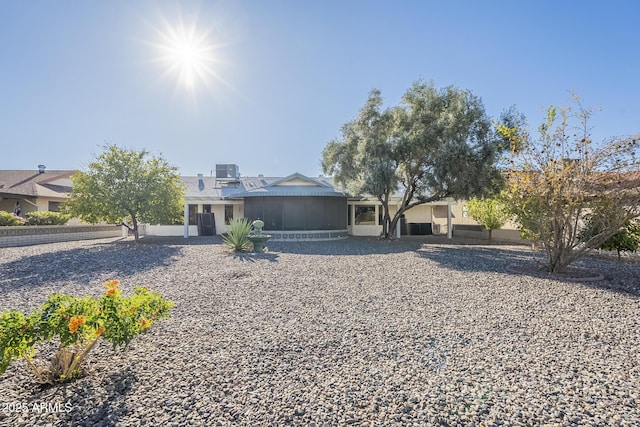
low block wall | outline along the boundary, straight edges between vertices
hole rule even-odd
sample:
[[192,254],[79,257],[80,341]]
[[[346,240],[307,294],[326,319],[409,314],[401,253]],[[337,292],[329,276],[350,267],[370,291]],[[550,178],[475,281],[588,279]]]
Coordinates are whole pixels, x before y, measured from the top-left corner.
[[78,225],[76,226],[6,226],[0,227],[0,247],[6,247],[21,246],[68,241],[122,237],[123,232],[121,226],[109,225]]
[[483,229],[481,225],[462,225],[454,224],[453,226],[452,235],[456,237],[468,237],[482,239],[488,239],[489,235],[488,231]]
[[[146,228],[146,235],[153,236],[184,236],[184,225],[148,225]],[[188,231],[189,236],[198,236],[198,230],[196,225],[190,225]]]
[[[489,232],[485,230],[479,225],[453,225],[453,236],[458,237],[466,237],[489,240]],[[520,238],[520,233],[518,230],[504,229],[498,229],[493,231],[492,236],[493,240],[501,240],[521,243],[526,242]]]
[[312,230],[290,231],[281,231],[265,230],[264,233],[270,235],[272,241],[315,241],[332,240],[345,239],[349,236],[347,230]]

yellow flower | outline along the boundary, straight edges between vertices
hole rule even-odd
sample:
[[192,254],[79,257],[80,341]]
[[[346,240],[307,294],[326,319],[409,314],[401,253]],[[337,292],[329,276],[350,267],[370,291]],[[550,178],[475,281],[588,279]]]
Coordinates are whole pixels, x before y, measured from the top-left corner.
[[140,326],[142,330],[144,330],[150,327],[152,323],[153,322],[149,320],[144,317],[141,319],[141,323]]
[[101,326],[97,330],[96,328],[95,334],[96,336],[100,336],[101,335],[105,332],[105,328]]
[[75,333],[77,332],[80,325],[85,324],[86,320],[85,316],[81,315],[77,315],[79,316],[73,316],[70,321],[68,326],[71,333]]
[[106,290],[106,295],[111,296],[117,295],[118,293],[118,292],[117,288],[110,288]]
[[24,334],[26,331],[28,327],[28,324],[26,323],[25,322],[22,326],[22,327],[19,331],[20,334]]
[[120,285],[120,281],[118,280],[108,280],[103,283],[103,286],[107,287],[109,289],[115,289]]

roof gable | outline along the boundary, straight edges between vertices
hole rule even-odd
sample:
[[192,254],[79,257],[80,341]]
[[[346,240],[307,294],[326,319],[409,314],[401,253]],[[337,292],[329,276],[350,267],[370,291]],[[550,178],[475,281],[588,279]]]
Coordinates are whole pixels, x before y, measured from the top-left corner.
[[275,181],[265,187],[288,186],[305,186],[320,187],[331,188],[331,186],[324,182],[320,182],[301,174],[297,172],[293,174],[279,180]]

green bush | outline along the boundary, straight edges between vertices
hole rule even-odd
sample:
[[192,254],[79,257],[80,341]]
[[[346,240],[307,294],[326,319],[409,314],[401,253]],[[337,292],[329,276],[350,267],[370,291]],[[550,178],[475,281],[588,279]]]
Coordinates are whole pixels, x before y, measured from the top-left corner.
[[248,219],[241,218],[243,219],[232,220],[229,225],[230,227],[229,231],[223,234],[222,237],[224,244],[230,249],[237,252],[244,251],[248,251],[252,250],[253,246],[252,242],[248,238],[251,232],[252,226]]
[[37,212],[29,212],[25,214],[26,220],[26,225],[64,225],[70,220],[70,216],[63,213],[58,212],[46,211],[39,211]]
[[25,225],[25,219],[21,217],[15,215],[15,214],[4,211],[0,211],[0,226],[16,226]]
[[487,198],[483,199],[473,198],[467,202],[468,212],[470,216],[480,224],[483,228],[489,232],[489,238],[491,241],[493,230],[500,229],[509,219],[511,215],[507,207],[499,197],[494,198]]
[[[144,287],[136,287],[130,296],[124,297],[118,288],[120,283],[117,279],[104,282],[107,291],[100,298],[92,297],[77,297],[60,294],[51,294],[42,306],[29,315],[17,310],[0,312],[0,375],[5,372],[14,358],[22,358],[29,369],[41,383],[53,384],[76,379],[82,372],[82,365],[100,337],[112,344],[114,350],[118,347],[126,348],[130,341],[138,335],[146,332],[158,320],[169,317],[169,311],[174,303],[164,299],[159,293],[151,291]],[[38,360],[36,346],[43,342],[60,343],[53,356]]]
[[[617,251],[619,259],[622,251],[635,252],[640,248],[640,220],[634,221],[627,221],[623,227],[616,233],[610,237],[603,243],[595,248],[608,251]],[[593,221],[589,221],[584,230],[581,232],[580,237],[582,241],[586,241],[592,236],[600,232],[600,228]]]

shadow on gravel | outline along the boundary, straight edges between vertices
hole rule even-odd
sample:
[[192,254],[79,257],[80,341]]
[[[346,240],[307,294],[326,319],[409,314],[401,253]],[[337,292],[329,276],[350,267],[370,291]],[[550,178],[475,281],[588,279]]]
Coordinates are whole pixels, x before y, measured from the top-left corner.
[[231,253],[230,255],[233,259],[248,263],[254,263],[260,260],[266,260],[270,262],[278,262],[278,255],[274,253],[266,252],[268,253]]
[[75,405],[72,411],[69,413],[72,417],[72,421],[81,425],[102,425],[106,426],[119,424],[118,421],[127,414],[127,395],[131,392],[132,386],[137,380],[135,372],[129,367],[121,371],[110,375],[104,379],[102,385],[107,389],[108,395],[103,397],[100,392],[91,381],[87,382],[85,387],[82,391],[82,397],[88,401],[101,402],[98,406],[85,405]]
[[416,252],[420,257],[428,259],[437,263],[444,268],[462,271],[477,272],[509,272],[508,268],[510,264],[533,261],[534,255],[531,250],[521,249],[508,249],[497,247],[470,246],[468,245],[461,246],[455,245],[448,246],[432,245],[426,245]]
[[9,287],[14,290],[26,287],[33,288],[48,282],[57,281],[69,281],[87,283],[107,274],[113,278],[123,279],[142,271],[146,271],[160,266],[171,265],[181,252],[180,248],[164,245],[130,245],[118,243],[102,243],[75,249],[58,251],[29,256],[4,264],[0,264],[0,288]]
[[[544,261],[544,254],[525,249],[508,249],[496,247],[468,246],[448,246],[426,245],[416,252],[420,257],[434,261],[444,268],[461,271],[476,272],[494,272],[525,276],[574,284],[577,286],[601,289],[632,296],[640,296],[640,263],[625,263],[612,260],[588,256],[577,261],[570,266],[576,272],[563,275],[556,275],[552,276],[539,270],[540,263]],[[584,274],[585,278],[579,273],[590,272],[604,276],[602,280],[589,281],[590,274]]]
[[374,237],[355,237],[351,236],[346,239],[327,241],[306,242],[284,241],[270,241],[268,245],[271,252],[312,255],[343,256],[357,256],[379,254],[386,254],[410,252],[416,251],[425,243],[424,239],[402,239],[394,241],[382,241]]
[[[187,238],[180,236],[144,236],[139,240],[138,245],[164,245],[187,246],[215,245],[222,244],[222,238],[218,235],[214,236],[190,236]],[[131,239],[118,241],[118,244],[135,245]]]

